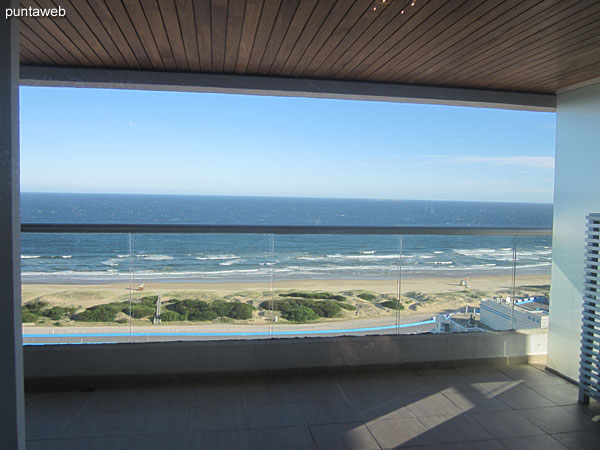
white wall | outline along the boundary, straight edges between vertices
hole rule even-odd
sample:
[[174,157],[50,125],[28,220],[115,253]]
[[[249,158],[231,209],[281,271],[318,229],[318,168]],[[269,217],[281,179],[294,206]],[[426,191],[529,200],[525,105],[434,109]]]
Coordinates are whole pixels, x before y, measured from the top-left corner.
[[578,380],[579,355],[584,266],[585,217],[592,212],[600,212],[600,83],[558,94],[557,106],[556,164],[555,177],[553,239],[553,255],[548,355],[548,366],[573,379]]

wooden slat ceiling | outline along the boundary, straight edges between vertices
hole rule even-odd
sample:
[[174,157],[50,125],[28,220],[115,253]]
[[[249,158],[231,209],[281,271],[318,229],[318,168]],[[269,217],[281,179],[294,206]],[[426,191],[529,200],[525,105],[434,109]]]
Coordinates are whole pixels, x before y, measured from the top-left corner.
[[22,18],[21,23],[21,64],[43,66],[111,68],[159,71],[218,73],[478,88],[555,94],[558,89],[600,76],[600,0],[241,0],[21,0],[22,7],[44,8],[61,6],[67,10],[66,18]]

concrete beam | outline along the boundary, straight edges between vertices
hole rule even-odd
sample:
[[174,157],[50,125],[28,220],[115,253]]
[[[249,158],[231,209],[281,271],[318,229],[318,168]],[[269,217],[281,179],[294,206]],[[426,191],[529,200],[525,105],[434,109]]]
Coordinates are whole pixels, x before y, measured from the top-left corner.
[[556,95],[431,86],[407,85],[343,81],[302,79],[234,75],[98,69],[24,66],[21,69],[21,85],[36,86],[73,87],[148,90],[236,94],[341,99],[448,105],[538,111],[556,111]]
[[[4,449],[25,449],[25,431],[23,375],[22,328],[21,317],[20,222],[19,197],[20,193],[19,174],[19,66],[18,19],[0,20],[0,101],[0,289],[0,305],[3,319],[0,329],[0,352],[2,359],[0,367],[0,440]],[[18,0],[2,3],[14,8],[18,7]]]

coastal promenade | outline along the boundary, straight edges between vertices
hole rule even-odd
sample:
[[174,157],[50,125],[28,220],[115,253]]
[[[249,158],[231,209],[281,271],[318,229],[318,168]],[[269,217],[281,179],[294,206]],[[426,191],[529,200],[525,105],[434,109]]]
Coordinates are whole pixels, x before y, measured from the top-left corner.
[[379,317],[341,321],[336,321],[307,324],[280,324],[276,323],[255,325],[219,324],[174,326],[168,325],[135,326],[131,328],[127,326],[64,327],[43,327],[23,326],[23,340],[25,345],[101,343],[178,341],[257,339],[355,335],[360,336],[378,334],[385,334],[429,332],[435,327],[431,315],[421,314],[399,316],[399,328],[396,327],[396,317]]

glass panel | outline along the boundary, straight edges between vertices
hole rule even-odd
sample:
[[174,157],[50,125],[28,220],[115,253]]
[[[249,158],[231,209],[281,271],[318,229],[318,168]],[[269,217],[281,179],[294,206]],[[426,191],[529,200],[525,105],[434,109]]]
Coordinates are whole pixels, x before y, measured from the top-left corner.
[[518,237],[516,249],[515,296],[516,300],[513,315],[514,329],[537,328],[548,328],[550,300],[551,246],[551,237],[528,237]]
[[346,235],[277,235],[275,241],[275,256],[273,291],[273,304],[260,305],[274,315],[273,337],[326,336],[380,334],[396,333],[396,308],[397,300],[398,236]]
[[[488,314],[483,320],[480,313],[485,307],[485,302],[512,296],[513,237],[495,236],[425,236],[411,235],[404,237],[403,258],[402,303],[406,305],[405,314],[414,322],[421,322],[418,332],[455,332],[480,331],[493,328],[498,330],[501,325],[495,316],[490,319]],[[507,314],[501,312],[506,328],[510,329],[510,306]]]
[[547,326],[547,317],[551,254],[550,237],[449,236],[327,235],[167,234],[25,234],[22,241],[24,343],[142,342],[172,340],[259,339],[307,336],[325,336],[496,330]]
[[115,335],[128,335],[127,316],[120,311],[110,312],[109,303],[127,301],[128,292],[124,289],[128,282],[129,260],[129,240],[126,234],[111,234],[23,233],[22,238],[22,268],[23,334],[25,343],[56,343],[113,342]]

